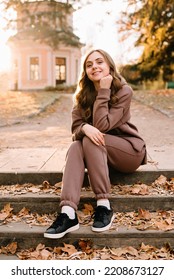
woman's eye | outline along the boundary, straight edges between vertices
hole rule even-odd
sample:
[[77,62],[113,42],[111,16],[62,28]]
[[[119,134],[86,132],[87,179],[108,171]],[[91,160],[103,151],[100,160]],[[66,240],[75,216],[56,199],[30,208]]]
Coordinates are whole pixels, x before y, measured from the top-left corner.
[[98,65],[99,64],[103,63],[103,61],[98,61]]

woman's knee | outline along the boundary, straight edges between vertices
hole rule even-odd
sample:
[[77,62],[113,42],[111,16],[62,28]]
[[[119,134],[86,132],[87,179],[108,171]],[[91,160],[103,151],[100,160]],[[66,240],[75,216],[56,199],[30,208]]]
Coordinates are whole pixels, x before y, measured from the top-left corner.
[[92,148],[96,149],[101,148],[104,146],[100,145],[99,146],[92,142],[92,141],[89,137],[85,136],[84,136],[82,141],[82,145],[85,150],[88,149],[94,149]]
[[82,140],[83,147],[84,146],[89,145],[93,142],[88,138],[90,137],[84,136]]
[[86,152],[92,151],[95,144],[91,141],[89,137],[85,136],[84,135],[82,142],[83,151]]
[[77,141],[72,142],[67,152],[67,155],[72,154],[76,153],[74,154],[76,154],[80,152],[81,154],[82,150],[82,145],[81,141],[77,140]]

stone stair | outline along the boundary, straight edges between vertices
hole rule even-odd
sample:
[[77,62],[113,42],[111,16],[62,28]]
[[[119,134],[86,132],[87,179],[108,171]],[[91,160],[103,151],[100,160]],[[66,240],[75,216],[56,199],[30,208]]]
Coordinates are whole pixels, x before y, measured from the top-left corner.
[[[167,243],[169,243],[171,247],[174,247],[174,230],[165,231],[159,230],[138,230],[132,227],[120,226],[101,233],[92,232],[89,225],[81,225],[79,230],[70,233],[61,239],[53,240],[47,239],[43,237],[43,233],[48,226],[32,226],[23,221],[4,224],[1,224],[0,229],[0,246],[5,246],[10,243],[16,241],[19,249],[34,248],[40,243],[44,244],[51,247],[56,246],[60,246],[64,243],[76,244],[79,239],[91,240],[94,246],[101,247],[107,246],[112,247],[131,246],[138,247],[142,242],[153,246],[160,247]],[[147,195],[143,196],[137,195],[116,195],[113,193],[110,199],[114,212],[123,212],[138,211],[138,209],[145,209],[154,212],[158,210],[172,210],[174,203],[174,195]],[[0,196],[0,211],[8,202],[13,209],[13,213],[17,213],[24,207],[28,208],[31,212],[35,212],[39,214],[52,213],[58,212],[59,199],[59,195],[53,194],[40,194],[26,193],[28,194],[12,195],[13,194]],[[117,182],[113,179],[117,177],[119,184],[123,183],[131,184],[139,182],[146,183],[151,183],[162,173],[146,171],[138,171],[136,172],[122,177],[118,175],[114,177],[111,171],[112,181]],[[95,201],[93,193],[90,190],[83,188],[80,201],[79,210],[83,208],[84,204],[91,203],[95,208]],[[172,171],[165,171],[163,174],[169,179],[174,176]],[[42,174],[41,179],[43,180],[51,178],[48,174]],[[33,178],[30,173],[30,177],[25,177],[25,181],[29,183],[29,178]],[[87,177],[84,182],[84,185],[88,185]],[[61,173],[60,175],[59,182],[61,179]]]

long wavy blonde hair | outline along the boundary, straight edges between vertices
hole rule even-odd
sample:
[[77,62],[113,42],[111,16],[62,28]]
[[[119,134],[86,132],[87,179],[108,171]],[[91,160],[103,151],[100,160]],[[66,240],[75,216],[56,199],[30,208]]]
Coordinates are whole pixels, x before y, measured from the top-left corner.
[[88,78],[86,71],[86,62],[89,56],[94,52],[99,52],[104,58],[107,64],[109,65],[110,69],[110,74],[112,75],[113,79],[111,86],[111,94],[109,104],[110,106],[118,101],[117,95],[117,91],[122,87],[121,82],[121,76],[118,72],[116,68],[115,64],[113,60],[109,54],[103,50],[99,49],[95,49],[95,50],[90,51],[87,55],[83,63],[83,66],[81,75],[78,84],[77,89],[75,93],[74,98],[75,105],[77,105],[82,112],[82,117],[83,117],[85,121],[90,122],[92,115],[93,105],[95,101],[97,93],[94,86],[93,82]]

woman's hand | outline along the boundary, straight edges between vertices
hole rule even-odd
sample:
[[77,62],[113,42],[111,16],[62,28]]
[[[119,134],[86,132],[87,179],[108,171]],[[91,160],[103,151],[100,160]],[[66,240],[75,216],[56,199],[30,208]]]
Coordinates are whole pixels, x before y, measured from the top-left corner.
[[101,78],[100,83],[100,88],[103,88],[110,89],[113,78],[112,75],[108,74],[110,75],[104,76],[106,77]]
[[85,124],[82,129],[83,129],[83,131],[87,137],[89,137],[92,142],[98,146],[101,145],[103,145],[104,147],[105,143],[104,138],[104,134],[99,131],[98,129],[91,125],[87,124]]

